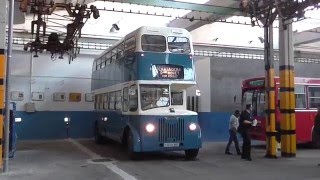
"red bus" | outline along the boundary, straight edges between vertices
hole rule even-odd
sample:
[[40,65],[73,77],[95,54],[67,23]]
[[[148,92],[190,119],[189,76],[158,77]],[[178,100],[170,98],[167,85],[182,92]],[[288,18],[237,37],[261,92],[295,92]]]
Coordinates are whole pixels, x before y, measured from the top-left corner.
[[[296,131],[297,143],[302,143],[311,142],[314,147],[319,147],[320,140],[318,136],[313,133],[313,128],[314,120],[317,110],[317,106],[320,105],[320,78],[307,78],[295,77],[295,90],[296,106],[295,110],[296,120]],[[265,141],[266,138],[265,133],[265,115],[264,111],[265,107],[265,77],[260,77],[256,78],[247,79],[242,82],[242,103],[243,107],[247,104],[252,104],[253,108],[252,114],[256,119],[262,122],[256,126],[252,128],[251,135],[252,135],[252,139]],[[276,128],[279,133],[280,125],[280,112],[279,108],[280,104],[280,98],[279,93],[280,85],[280,81],[279,77],[274,77],[275,85],[275,93],[276,111],[275,115],[276,121]],[[277,135],[277,140],[280,141],[280,133],[278,137]]]

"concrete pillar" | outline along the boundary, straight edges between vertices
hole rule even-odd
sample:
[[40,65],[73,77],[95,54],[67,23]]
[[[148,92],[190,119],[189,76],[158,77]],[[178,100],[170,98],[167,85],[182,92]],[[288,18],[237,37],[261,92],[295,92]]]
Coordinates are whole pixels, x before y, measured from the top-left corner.
[[273,28],[272,24],[264,27],[265,52],[264,56],[265,64],[265,86],[266,92],[265,90],[266,101],[265,105],[266,113],[266,149],[267,151],[265,157],[270,158],[276,158],[276,134],[275,109],[275,91],[274,70],[274,63],[273,42]]
[[6,31],[6,5],[7,1],[5,0],[0,0],[0,169],[3,169],[3,160],[2,156],[4,149],[3,143],[4,137],[3,126],[4,128],[4,115],[3,117],[4,109],[4,102],[5,90],[4,86],[5,70],[6,59],[5,55]]
[[280,125],[281,129],[281,157],[296,157],[296,133],[295,110],[295,106],[294,83],[294,51],[292,35],[293,35],[291,22],[284,22],[282,18],[279,18],[279,58],[280,58],[279,62],[280,84],[280,103],[281,121]]

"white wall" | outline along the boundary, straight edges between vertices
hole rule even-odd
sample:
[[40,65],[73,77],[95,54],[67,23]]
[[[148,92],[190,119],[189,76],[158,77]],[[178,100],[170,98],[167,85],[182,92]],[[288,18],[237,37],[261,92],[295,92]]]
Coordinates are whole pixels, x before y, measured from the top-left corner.
[[197,85],[194,86],[188,89],[187,95],[190,96],[195,96],[196,89],[200,89],[201,95],[199,98],[199,112],[209,112],[211,111],[210,98],[211,100],[210,87],[210,57],[201,57],[197,56],[199,57],[195,57],[195,61],[196,79]]
[[[34,102],[36,106],[36,111],[89,111],[93,109],[93,102],[85,102],[84,93],[90,93],[91,89],[91,72],[94,55],[81,55],[69,64],[67,56],[63,59],[56,59],[55,61],[51,60],[50,54],[46,53],[39,54],[38,58],[33,57],[30,52],[15,50],[13,53],[12,61],[10,62],[11,68],[10,91],[20,91],[24,92],[24,101],[13,101],[17,103],[17,110],[24,110],[25,103],[30,102]],[[65,102],[59,102],[53,101],[52,94],[56,92],[65,92],[67,97]],[[69,92],[82,93],[81,102],[69,102]],[[44,92],[44,101],[31,101],[31,92]]]

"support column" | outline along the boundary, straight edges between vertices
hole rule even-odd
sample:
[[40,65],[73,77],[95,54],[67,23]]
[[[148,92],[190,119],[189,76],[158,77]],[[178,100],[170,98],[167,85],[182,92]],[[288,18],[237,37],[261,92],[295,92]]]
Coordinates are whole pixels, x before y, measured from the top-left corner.
[[281,121],[280,125],[281,129],[281,157],[296,157],[296,135],[295,106],[294,83],[294,53],[292,35],[293,34],[292,30],[292,26],[291,22],[283,22],[283,18],[279,18],[279,54],[280,62],[279,60],[280,83],[280,103]]
[[264,52],[265,68],[265,86],[266,92],[265,90],[266,101],[265,105],[266,113],[265,117],[266,119],[266,149],[267,151],[265,157],[270,158],[276,158],[276,143],[275,110],[275,93],[274,72],[274,64],[273,43],[273,29],[272,24],[264,27],[264,44],[265,48]]
[[6,4],[7,0],[0,0],[0,168],[2,171],[3,167],[3,159],[2,155],[4,151],[4,127],[4,115],[3,117],[4,109],[4,100],[5,90],[4,86],[5,70],[5,64],[6,60],[5,53],[6,33]]

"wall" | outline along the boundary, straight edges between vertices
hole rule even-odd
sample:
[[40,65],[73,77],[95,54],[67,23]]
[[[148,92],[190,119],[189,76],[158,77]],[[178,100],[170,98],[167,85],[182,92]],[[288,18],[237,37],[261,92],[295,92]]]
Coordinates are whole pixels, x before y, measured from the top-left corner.
[[[82,55],[69,64],[67,58],[61,59],[51,60],[50,55],[45,53],[44,54],[40,54],[38,58],[34,58],[30,53],[21,51],[14,51],[11,63],[11,91],[20,91],[24,92],[24,100],[16,102],[18,111],[23,111],[25,103],[31,102],[31,92],[44,92],[44,101],[34,101],[37,111],[89,111],[93,110],[93,102],[84,102],[84,93],[91,93],[91,69],[94,56],[88,55]],[[65,102],[59,102],[53,101],[52,94],[56,92],[66,92],[67,98]],[[77,92],[82,93],[81,102],[68,102],[68,94],[71,92]]]
[[210,57],[201,57],[199,56],[194,58],[195,69],[196,73],[196,79],[197,85],[194,86],[190,88],[188,88],[187,93],[188,96],[195,96],[196,90],[200,90],[201,94],[199,98],[199,104],[198,104],[200,113],[201,112],[210,112],[210,101],[206,101],[211,98],[210,89]]
[[[39,58],[34,58],[30,53],[19,50],[14,50],[12,56],[10,77],[11,91],[22,91],[24,94],[24,99],[21,101],[15,101],[17,109],[16,117],[22,117],[22,122],[16,124],[18,139],[57,139],[64,138],[68,136],[75,138],[87,138],[93,136],[92,127],[94,118],[93,107],[93,102],[85,102],[84,93],[91,93],[91,69],[94,55],[81,55],[69,64],[67,56],[63,59],[59,59],[51,60],[51,54],[45,53],[39,54]],[[66,101],[62,102],[54,101],[52,94],[56,92],[66,92]],[[44,101],[31,101],[31,92],[44,92]],[[69,92],[74,92],[82,94],[80,102],[69,102]],[[24,106],[27,102],[31,102],[35,103],[36,112],[30,113],[25,112]],[[64,117],[69,117],[71,121],[68,127],[64,124]]]

